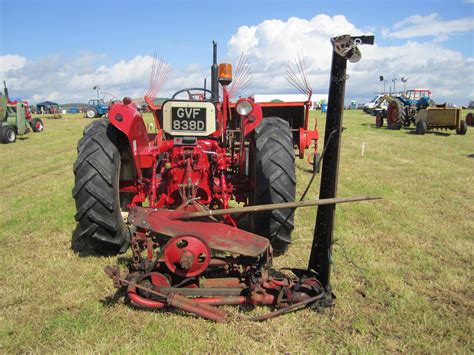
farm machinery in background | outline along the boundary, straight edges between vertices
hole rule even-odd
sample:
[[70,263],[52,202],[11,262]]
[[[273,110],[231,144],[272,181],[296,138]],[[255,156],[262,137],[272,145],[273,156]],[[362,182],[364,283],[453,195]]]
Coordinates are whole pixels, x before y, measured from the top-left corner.
[[[164,62],[154,63],[150,88],[145,98],[153,112],[157,133],[153,134],[147,132],[142,116],[129,98],[111,107],[108,119],[97,120],[85,128],[83,137],[78,144],[78,158],[74,165],[75,185],[73,192],[77,209],[75,217],[78,222],[72,241],[73,249],[82,254],[109,254],[124,253],[130,246],[132,254],[127,273],[123,275],[118,267],[108,267],[104,270],[119,290],[136,306],[154,309],[172,307],[216,321],[225,321],[227,314],[215,305],[271,305],[281,309],[252,320],[264,320],[306,305],[321,308],[330,306],[334,297],[330,285],[330,264],[336,203],[376,199],[369,196],[337,198],[338,165],[347,60],[355,62],[360,59],[359,44],[373,44],[373,36],[344,36],[330,39],[334,47],[320,191],[320,200],[296,199],[295,149],[300,159],[311,143],[316,148],[317,133],[308,129],[308,110],[306,106],[258,104],[249,98],[241,98],[231,104],[231,97],[248,82],[248,71],[244,61],[240,61],[234,78],[231,64],[217,64],[217,48],[215,42],[211,72],[211,88],[193,88],[180,90],[161,105],[155,106],[152,100],[169,75],[170,69]],[[272,259],[285,253],[291,241],[295,208],[319,205],[310,261],[306,269],[291,269],[286,273],[272,269]],[[309,91],[305,71],[301,70],[302,76],[290,75],[297,86]]]
[[[388,128],[398,130],[403,126],[407,127],[414,123],[414,117],[419,109],[428,107],[431,101],[431,91],[427,89],[411,89],[399,95],[383,95],[380,99],[378,104],[374,107],[373,111],[376,118],[376,127],[382,127],[385,119],[386,119]],[[380,107],[385,104],[386,109]]]
[[28,103],[23,101],[16,100],[10,101],[9,96],[8,89],[4,81],[4,95],[0,95],[0,140],[5,144],[14,143],[18,135],[23,135],[28,133],[32,130],[34,132],[42,132],[44,128],[42,120],[38,118],[33,118]]
[[107,114],[109,107],[102,99],[90,99],[88,103],[88,105],[85,111],[85,116],[88,118],[94,118],[101,117]]
[[[382,127],[386,118],[387,129],[399,130],[402,127],[408,127],[412,124],[415,125],[417,134],[425,134],[428,130],[439,129],[451,129],[462,135],[467,132],[467,126],[465,121],[461,117],[461,110],[457,108],[447,107],[446,104],[436,105],[431,98],[431,91],[427,89],[412,89],[407,91],[402,95],[395,96],[385,95],[381,100],[379,106],[374,108],[374,112],[376,116],[375,123],[377,128]],[[382,103],[387,103],[387,109],[379,109]]]

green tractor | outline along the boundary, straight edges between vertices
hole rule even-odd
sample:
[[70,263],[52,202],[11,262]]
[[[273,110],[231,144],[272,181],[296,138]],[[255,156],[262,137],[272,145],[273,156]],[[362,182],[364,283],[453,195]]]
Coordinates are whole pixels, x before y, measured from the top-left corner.
[[7,89],[5,85],[5,95],[0,95],[0,139],[3,144],[15,143],[17,135],[23,135],[28,133],[32,130],[34,132],[42,132],[44,127],[42,120],[38,118],[32,118],[27,103],[20,101],[9,101]]

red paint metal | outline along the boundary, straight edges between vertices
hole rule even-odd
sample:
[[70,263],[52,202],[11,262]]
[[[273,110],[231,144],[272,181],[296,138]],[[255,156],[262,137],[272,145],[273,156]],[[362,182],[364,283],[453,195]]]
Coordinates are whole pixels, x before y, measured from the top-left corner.
[[178,236],[170,239],[164,248],[163,254],[165,263],[170,271],[178,275],[185,277],[193,277],[199,275],[206,270],[209,265],[211,258],[211,251],[208,245],[198,237],[186,235],[187,236]]
[[197,302],[193,300],[183,296],[177,294],[173,294],[168,297],[168,303],[169,305],[182,310],[195,314],[207,319],[213,320],[217,322],[225,322],[228,314],[224,311],[202,302]]
[[162,209],[151,209],[139,207],[135,207],[130,211],[128,220],[133,225],[158,233],[173,237],[183,235],[193,235],[199,237],[208,244],[210,248],[221,251],[255,257],[264,253],[268,248],[270,243],[268,239],[246,231],[220,223],[196,221],[187,221],[177,220],[184,214],[181,212]]
[[245,284],[241,282],[240,278],[234,277],[223,277],[221,278],[210,278],[204,279],[200,281],[200,287],[205,288],[244,288]]

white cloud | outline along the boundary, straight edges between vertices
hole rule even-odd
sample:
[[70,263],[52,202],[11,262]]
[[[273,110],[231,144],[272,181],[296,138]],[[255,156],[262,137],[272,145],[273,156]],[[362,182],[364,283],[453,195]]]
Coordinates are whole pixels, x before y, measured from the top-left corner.
[[18,55],[3,55],[5,56],[0,56],[0,73],[4,73],[10,71],[10,70],[14,70],[22,68],[25,64],[27,59],[23,57]]
[[[96,95],[92,87],[99,84],[102,93],[110,93],[119,98],[130,96],[135,98],[143,97],[148,88],[153,58],[149,56],[137,56],[129,60],[122,60],[109,66],[99,64],[106,56],[92,53],[82,53],[77,58],[69,59],[57,55],[53,55],[29,62],[25,58],[13,55],[1,56],[2,69],[0,73],[0,80],[6,80],[12,97],[20,97],[25,100],[33,102],[48,100],[64,103],[69,102],[84,102]],[[161,95],[168,95],[181,88],[201,86],[203,79],[208,73],[204,71],[197,65],[191,65],[181,71],[175,71],[165,86]]]
[[[315,93],[327,93],[332,49],[329,38],[343,33],[360,34],[365,33],[341,15],[332,17],[322,14],[308,20],[292,17],[287,20],[267,20],[253,26],[241,26],[227,42],[227,58],[221,56],[220,61],[228,61],[236,65],[241,52],[245,52],[249,58],[254,84],[243,95],[269,93],[295,93],[295,89],[284,79],[287,64],[294,59],[299,51],[303,49],[309,79]],[[62,103],[69,102],[84,102],[95,96],[94,85],[99,85],[103,92],[109,92],[120,98],[124,96],[143,97],[148,88],[152,56],[142,55],[105,65],[106,55],[84,52],[72,59],[57,55],[53,55],[34,60],[15,55],[0,56],[0,80],[6,80],[12,96],[36,102],[48,99]],[[364,100],[383,89],[383,84],[378,81],[379,75],[383,75],[388,79],[397,78],[397,88],[401,88],[400,77],[408,77],[407,87],[429,87],[437,101],[445,101],[465,104],[474,98],[474,59],[465,57],[459,52],[445,48],[442,43],[432,41],[423,43],[411,40],[401,45],[391,46],[378,46],[376,37],[376,46],[361,46],[363,57],[361,62],[348,65],[349,80],[346,91],[346,98]],[[159,96],[168,96],[178,90],[188,87],[202,87],[204,77],[209,77],[209,62],[201,65],[190,63],[186,68],[175,68]],[[395,29],[401,31],[411,26],[421,26],[428,17],[414,16],[394,25]],[[436,20],[438,15],[430,15],[432,20]]]
[[[245,52],[250,59],[254,82],[248,93],[263,93],[294,92],[294,89],[283,79],[287,62],[295,58],[299,50],[303,49],[310,82],[314,92],[324,93],[328,92],[329,75],[332,50],[329,37],[348,33],[355,35],[363,33],[343,16],[333,16],[319,15],[309,20],[291,18],[287,21],[274,20],[266,21],[251,27],[244,26],[239,28],[228,43],[228,53],[235,63],[240,52]],[[459,52],[450,50],[435,42],[422,43],[410,41],[402,45],[394,46],[361,46],[363,58],[361,62],[348,65],[349,78],[345,95],[349,98],[362,99],[371,97],[373,93],[382,91],[383,85],[377,80],[380,74],[390,79],[397,78],[397,89],[402,88],[400,80],[402,75],[408,78],[407,87],[428,87],[432,89],[434,98],[438,100],[466,104],[469,98],[474,99],[474,70],[472,60],[467,59]],[[424,21],[421,19],[411,19],[410,23]],[[396,26],[404,26],[403,22]]]
[[447,35],[455,33],[466,33],[474,29],[474,18],[469,17],[445,21],[440,18],[439,14],[433,13],[427,16],[415,15],[411,16],[395,24],[393,27],[396,31],[389,33],[388,37],[405,39],[426,36],[447,38]]

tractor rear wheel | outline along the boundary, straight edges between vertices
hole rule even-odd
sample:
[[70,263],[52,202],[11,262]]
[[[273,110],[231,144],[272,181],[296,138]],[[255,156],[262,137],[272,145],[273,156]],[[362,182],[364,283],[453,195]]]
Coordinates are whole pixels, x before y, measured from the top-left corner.
[[82,255],[112,255],[125,252],[128,248],[130,237],[130,232],[122,217],[123,196],[119,191],[119,185],[120,177],[126,164],[122,163],[124,151],[128,150],[128,146],[121,137],[119,131],[109,123],[105,118],[92,123],[84,129],[83,137],[78,141],[78,156],[73,168],[75,176],[75,185],[72,192],[76,203],[76,211],[75,218],[78,223],[72,237],[72,249]]
[[7,144],[14,143],[16,140],[16,136],[17,136],[15,128],[11,126],[5,126],[0,129],[2,143]]
[[[288,122],[278,117],[265,117],[254,131],[253,150],[250,154],[250,162],[253,179],[256,185],[253,195],[250,199],[251,205],[271,204],[295,201],[296,189],[295,160],[292,134]],[[251,216],[252,231],[269,239],[273,248],[275,257],[286,252],[291,241],[291,234],[294,228],[294,212],[290,209],[280,209],[256,213]]]
[[38,118],[33,118],[30,124],[33,131],[34,132],[41,132],[44,130],[44,126],[42,120]]
[[397,99],[393,99],[389,104],[387,110],[387,128],[391,129],[398,130],[402,127],[402,125],[406,120],[406,114],[403,103]]
[[87,117],[92,119],[93,118],[98,117],[98,113],[96,108],[92,107],[88,107],[86,111],[86,115]]

